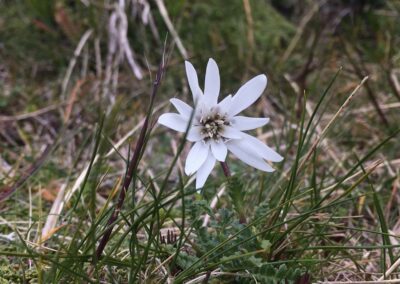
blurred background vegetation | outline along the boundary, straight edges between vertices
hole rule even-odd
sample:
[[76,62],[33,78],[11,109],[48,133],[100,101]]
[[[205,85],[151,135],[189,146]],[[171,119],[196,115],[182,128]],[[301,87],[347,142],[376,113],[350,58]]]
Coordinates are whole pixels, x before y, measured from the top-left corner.
[[[294,121],[299,118],[304,94],[312,101],[316,100],[337,71],[343,67],[340,84],[336,84],[331,106],[335,107],[343,101],[345,95],[367,75],[366,94],[356,103],[371,108],[360,120],[353,121],[355,127],[342,131],[350,131],[353,139],[348,140],[345,132],[340,134],[345,141],[366,137],[373,131],[379,138],[399,124],[390,117],[393,113],[382,110],[382,105],[400,101],[399,64],[399,2],[395,0],[346,0],[312,1],[271,0],[193,1],[178,0],[168,1],[122,1],[126,22],[126,41],[132,52],[131,59],[135,61],[137,75],[116,44],[120,39],[112,36],[111,15],[117,11],[118,1],[60,0],[2,0],[0,16],[0,93],[0,113],[5,117],[37,111],[47,107],[53,108],[41,115],[53,131],[42,131],[45,136],[55,136],[59,127],[65,123],[65,104],[78,101],[70,110],[77,121],[69,123],[69,127],[90,128],[102,111],[110,111],[110,106],[119,101],[117,119],[122,127],[137,120],[135,113],[145,111],[150,83],[150,72],[154,72],[161,58],[165,41],[177,43],[169,58],[168,69],[163,85],[163,98],[178,96],[188,101],[190,96],[187,91],[183,60],[188,58],[203,75],[207,59],[212,56],[219,63],[222,79],[222,96],[235,91],[245,80],[259,73],[267,74],[269,81],[267,102],[271,107],[268,111],[282,115],[285,120]],[[30,119],[10,119],[2,125],[0,146],[19,154],[23,148],[26,156],[39,150],[43,143],[33,144],[30,139],[44,140],[43,134],[32,138],[24,134],[27,127],[32,130],[44,126]],[[117,52],[110,52],[114,43]],[[64,116],[57,114],[57,106]],[[82,46],[74,56],[80,42]]]
[[[346,167],[356,160],[354,153],[363,153],[380,141],[399,126],[400,76],[400,1],[396,0],[191,0],[119,0],[0,0],[0,185],[5,186],[24,177],[20,170],[30,166],[43,152],[46,145],[50,145],[59,139],[64,140],[29,185],[36,193],[39,186],[45,185],[44,206],[50,207],[56,196],[57,180],[74,174],[91,155],[91,148],[85,149],[103,112],[107,112],[110,118],[104,130],[109,138],[116,141],[141,120],[146,113],[152,78],[162,57],[165,44],[168,51],[168,63],[157,105],[174,96],[190,101],[184,70],[184,59],[190,60],[196,68],[202,83],[207,59],[213,57],[219,64],[222,83],[222,96],[232,93],[249,78],[260,73],[266,73],[269,79],[266,94],[251,115],[270,116],[274,129],[284,132],[288,125],[297,125],[304,109],[304,97],[313,106],[336,73],[341,69],[339,78],[332,87],[330,100],[324,110],[332,115],[365,76],[369,76],[361,95],[346,112],[346,117],[329,135],[338,160]],[[13,199],[22,204],[20,208],[0,203],[1,214],[16,219],[27,214],[25,191],[15,191]],[[390,177],[384,175],[371,181],[384,191],[383,202],[390,200],[390,187],[398,175],[398,163]],[[399,160],[400,148],[398,142],[384,151],[385,160]],[[322,175],[334,173],[327,154],[320,162]],[[146,166],[158,169],[164,160],[163,154],[146,161]],[[398,208],[386,216],[390,228],[395,227],[399,215]],[[163,153],[169,153],[169,143],[165,135],[159,138],[166,146]],[[281,150],[293,156],[295,150],[282,146]],[[277,145],[285,144],[282,137],[273,142]],[[103,196],[108,196],[110,185],[104,188]],[[103,163],[97,170],[107,170],[107,166]],[[374,223],[368,218],[361,222]],[[9,232],[1,226],[0,231]]]
[[[166,87],[170,96],[181,92],[184,87],[183,59],[190,59],[202,74],[208,57],[214,57],[220,65],[223,83],[223,94],[231,92],[252,75],[262,72],[268,75],[270,84],[268,90],[270,100],[275,103],[281,112],[292,108],[294,96],[301,99],[304,89],[309,99],[317,96],[336,71],[343,66],[343,80],[338,95],[348,90],[345,78],[354,83],[369,75],[367,99],[379,114],[379,119],[388,126],[388,120],[379,108],[378,102],[400,99],[400,94],[397,77],[399,36],[398,1],[370,0],[296,1],[267,1],[233,0],[228,2],[218,1],[167,1],[165,5],[167,16],[162,16],[157,1],[126,1],[125,5],[127,22],[127,39],[134,53],[133,57],[145,78],[139,81],[129,73],[129,66],[126,61],[121,63],[118,88],[111,96],[128,99],[133,97],[132,93],[148,86],[149,76],[148,68],[153,69],[159,63],[165,39],[173,41],[175,37],[166,23],[168,18],[182,45],[181,49],[175,48],[170,59]],[[110,41],[109,28],[109,16],[115,9],[113,1],[90,1],[2,0],[0,21],[1,43],[0,49],[2,94],[0,104],[2,114],[7,115],[35,110],[43,106],[43,99],[49,103],[60,102],[60,83],[82,35],[90,29],[93,33],[78,56],[78,65],[67,86],[71,92],[77,80],[84,80],[85,94],[82,99],[93,98],[93,86],[105,78],[99,70],[106,67]],[[95,57],[95,47],[102,61],[98,62]],[[90,99],[87,103],[96,102]]]

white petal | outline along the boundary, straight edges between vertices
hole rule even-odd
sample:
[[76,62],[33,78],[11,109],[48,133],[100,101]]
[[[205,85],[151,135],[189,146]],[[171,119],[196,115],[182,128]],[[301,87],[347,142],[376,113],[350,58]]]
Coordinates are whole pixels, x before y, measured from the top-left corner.
[[267,172],[273,172],[274,170],[271,166],[264,161],[261,157],[257,155],[257,153],[252,150],[247,142],[247,140],[241,140],[232,140],[227,142],[227,146],[228,148],[234,155],[245,163],[257,169]]
[[231,108],[232,100],[232,95],[227,95],[218,105],[218,107],[221,113],[228,113],[229,109]]
[[239,113],[248,107],[256,101],[261,95],[267,85],[267,77],[263,74],[255,77],[244,84],[237,92],[233,98],[232,106],[229,111],[229,115],[233,116]]
[[207,65],[205,80],[204,94],[204,98],[207,104],[211,106],[213,106],[217,104],[217,102],[220,90],[220,81],[219,70],[217,65],[215,61],[211,58],[210,58]]
[[185,169],[185,174],[190,175],[197,171],[203,164],[205,161],[208,155],[209,149],[209,144],[204,143],[203,141],[200,141],[195,143],[189,152],[189,153],[186,160]]
[[224,127],[221,134],[224,137],[232,139],[240,139],[242,136],[242,132],[232,127],[228,126],[224,126]]
[[188,141],[195,142],[199,141],[203,139],[203,135],[202,137],[201,132],[202,127],[198,126],[192,126],[189,131],[186,138]]
[[207,112],[209,108],[207,104],[205,102],[204,96],[201,96],[198,101],[196,105],[195,106],[195,116],[201,116],[206,112]]
[[191,116],[193,110],[194,109],[181,100],[175,98],[173,98],[169,100],[174,106],[179,113],[184,117],[189,119]]
[[202,95],[202,92],[199,86],[197,74],[195,69],[192,64],[188,61],[185,61],[185,67],[189,85],[190,89],[192,93],[194,103],[196,104],[198,100]]
[[217,142],[213,140],[211,142],[211,150],[214,157],[219,161],[220,161],[224,162],[226,158],[227,154],[227,148],[224,142],[221,141]]
[[186,132],[188,125],[188,119],[186,119],[182,116],[178,114],[174,113],[168,113],[161,115],[158,120],[158,123],[179,132]]
[[215,165],[216,160],[210,151],[206,160],[202,166],[199,169],[196,174],[196,189],[202,188]]
[[245,133],[242,133],[243,140],[247,143],[249,147],[259,154],[263,159],[274,162],[279,162],[283,160],[283,159],[284,158],[271,148],[266,145],[261,141],[254,137]]
[[249,130],[261,127],[265,125],[269,122],[269,118],[259,118],[240,116],[235,116],[229,121],[231,122],[233,127],[237,129],[242,131]]

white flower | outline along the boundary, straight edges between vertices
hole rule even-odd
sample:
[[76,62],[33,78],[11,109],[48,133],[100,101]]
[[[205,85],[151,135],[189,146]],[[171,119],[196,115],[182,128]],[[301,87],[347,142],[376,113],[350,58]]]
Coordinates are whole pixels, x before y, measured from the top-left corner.
[[253,167],[266,172],[273,172],[274,170],[265,160],[273,162],[280,162],[283,158],[279,154],[256,138],[243,132],[263,126],[269,122],[269,118],[258,118],[241,116],[237,115],[251,105],[260,97],[267,84],[267,76],[259,75],[250,80],[239,89],[234,96],[229,95],[218,103],[218,98],[220,90],[220,79],[218,66],[214,60],[210,58],[208,62],[206,71],[204,93],[199,86],[197,74],[192,64],[186,60],[185,64],[188,81],[196,108],[192,118],[191,125],[188,127],[192,114],[193,108],[181,100],[174,98],[170,100],[179,113],[167,113],[160,116],[158,123],[177,131],[186,132],[188,128],[187,140],[195,143],[188,154],[185,166],[185,174],[190,175],[196,173],[196,189],[203,187],[215,164],[216,160],[224,162],[226,158],[228,150],[245,163]]

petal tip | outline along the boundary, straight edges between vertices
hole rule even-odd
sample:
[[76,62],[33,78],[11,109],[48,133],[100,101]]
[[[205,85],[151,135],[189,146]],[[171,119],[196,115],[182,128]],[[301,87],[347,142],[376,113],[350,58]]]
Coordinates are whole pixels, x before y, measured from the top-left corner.
[[265,86],[264,88],[266,87],[267,83],[268,80],[266,75],[264,74],[259,75],[258,77],[261,83],[262,82]]
[[192,63],[186,60],[185,61],[185,68],[187,72],[195,71],[195,69]]
[[272,162],[282,162],[284,159],[284,157],[279,154],[278,153],[274,151],[274,153],[273,158],[272,156],[269,160],[266,156],[265,159]]
[[159,117],[157,121],[159,124],[163,124],[163,120],[165,119],[165,115],[167,114],[163,114],[160,116]]
[[207,65],[207,67],[209,67],[216,68],[219,73],[219,68],[217,63],[213,58],[209,58]]

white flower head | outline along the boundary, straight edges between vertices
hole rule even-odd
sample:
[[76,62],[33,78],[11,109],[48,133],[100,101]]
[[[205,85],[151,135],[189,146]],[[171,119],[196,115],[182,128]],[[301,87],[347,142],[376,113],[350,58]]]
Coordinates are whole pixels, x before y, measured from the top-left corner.
[[195,142],[187,157],[185,167],[185,174],[190,175],[196,173],[196,189],[203,187],[217,160],[224,163],[228,150],[245,163],[262,171],[273,173],[274,169],[265,161],[278,162],[283,160],[282,156],[256,138],[243,132],[263,126],[269,122],[269,118],[258,118],[241,116],[237,115],[251,105],[260,97],[267,85],[267,77],[262,74],[251,79],[238,90],[234,96],[229,95],[218,103],[218,98],[220,90],[220,79],[218,66],[214,60],[210,58],[207,65],[205,80],[204,93],[200,88],[196,71],[190,62],[185,61],[186,72],[190,89],[192,93],[195,109],[179,99],[174,98],[170,100],[179,113],[167,113],[160,116],[158,123],[177,131],[185,133],[188,129],[187,140]]

